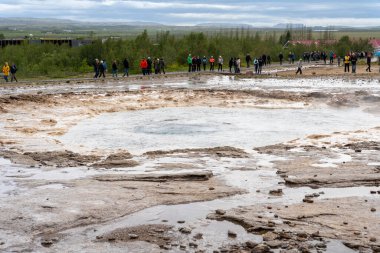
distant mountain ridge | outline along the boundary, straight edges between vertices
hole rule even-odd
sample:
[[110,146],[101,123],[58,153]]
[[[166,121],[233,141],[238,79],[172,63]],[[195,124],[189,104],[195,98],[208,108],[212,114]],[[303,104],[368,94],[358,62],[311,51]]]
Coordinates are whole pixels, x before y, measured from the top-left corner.
[[[66,19],[42,18],[20,18],[16,17],[12,18],[0,18],[0,29],[9,28],[22,28],[26,29],[37,28],[53,29],[55,28],[66,29],[81,28],[104,27],[122,26],[131,27],[154,27],[161,28],[170,27],[207,28],[226,28],[224,29],[233,28],[258,29],[262,28],[277,29],[298,29],[306,27],[304,24],[280,23],[273,26],[254,26],[249,24],[235,23],[202,23],[194,25],[185,26],[167,25],[154,22],[135,21],[127,22],[100,22],[78,21]],[[363,27],[359,28],[344,26],[317,26],[313,27],[307,27],[315,30],[336,29],[380,29],[380,26],[370,27]]]

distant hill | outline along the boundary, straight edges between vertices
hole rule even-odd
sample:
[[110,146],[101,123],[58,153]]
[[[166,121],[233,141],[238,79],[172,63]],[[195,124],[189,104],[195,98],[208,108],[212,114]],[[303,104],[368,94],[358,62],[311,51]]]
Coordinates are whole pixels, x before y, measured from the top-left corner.
[[280,23],[278,24],[273,26],[273,28],[280,29],[286,29],[290,28],[297,29],[305,27],[305,25],[304,24],[300,24],[284,23]]
[[[202,23],[191,26],[186,26],[166,25],[154,22],[145,22],[141,21],[127,22],[95,22],[77,21],[65,19],[43,18],[18,18],[0,18],[0,29],[18,29],[31,30],[36,29],[40,30],[63,29],[88,29],[119,28],[117,29],[126,28],[134,28],[138,29],[149,28],[159,28],[171,30],[195,30],[199,29],[203,30],[208,29],[214,30],[215,29],[231,29],[235,28],[256,29],[267,29],[284,30],[289,28],[296,29],[307,27],[303,24],[282,23],[272,26],[254,26],[249,24],[239,23]],[[325,27],[321,26],[309,27],[314,30],[326,30],[330,29],[343,30],[358,30],[356,29],[365,30],[379,30],[380,26],[374,27],[365,27],[357,28],[342,26],[335,26],[333,27],[329,26]]]

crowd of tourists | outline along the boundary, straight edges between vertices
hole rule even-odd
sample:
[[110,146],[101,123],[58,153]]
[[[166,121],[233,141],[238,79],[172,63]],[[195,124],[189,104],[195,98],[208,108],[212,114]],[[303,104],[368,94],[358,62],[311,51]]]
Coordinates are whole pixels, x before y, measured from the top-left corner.
[[[371,66],[373,55],[371,52],[348,52],[343,58],[332,51],[328,52],[322,51],[312,51],[303,53],[296,65],[297,69],[296,74],[302,74],[302,70],[303,62],[322,61],[326,64],[328,59],[330,65],[335,63],[340,67],[343,61],[344,72],[349,72],[356,73],[358,60],[365,60],[367,65],[366,72],[372,72]],[[236,74],[241,73],[242,65],[242,60],[238,57],[231,57],[228,62],[228,69],[224,70],[224,58],[220,55],[217,57],[212,56],[208,57],[192,56],[190,53],[187,58],[188,72],[210,71],[227,72]],[[139,66],[143,75],[161,74],[165,74],[166,63],[163,58],[155,58],[147,57],[140,60]],[[271,65],[272,61],[271,56],[266,54],[252,58],[250,54],[246,54],[245,61],[247,69],[253,67],[255,74],[261,74],[264,66]],[[94,72],[94,78],[105,78],[107,73],[108,66],[106,60],[95,59],[93,64]],[[18,70],[16,64],[9,65],[6,61],[2,68],[3,77],[6,82],[11,81],[18,81],[15,74]],[[130,70],[130,61],[125,57],[121,64],[124,68],[121,72],[123,77],[128,77]],[[111,66],[112,77],[117,78],[119,73],[119,64],[117,60],[113,60]],[[295,52],[288,52],[287,59],[289,64],[295,64],[296,56]],[[279,64],[282,65],[286,57],[281,51],[278,56]]]

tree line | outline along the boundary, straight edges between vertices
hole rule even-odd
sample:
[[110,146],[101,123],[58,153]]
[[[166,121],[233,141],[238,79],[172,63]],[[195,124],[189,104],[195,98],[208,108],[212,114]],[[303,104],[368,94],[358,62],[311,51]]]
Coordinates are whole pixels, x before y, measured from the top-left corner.
[[48,44],[34,45],[26,43],[18,46],[7,46],[0,49],[0,62],[16,63],[19,76],[31,78],[39,77],[59,78],[81,76],[92,71],[95,58],[102,59],[110,63],[116,59],[119,69],[123,69],[122,62],[125,57],[129,59],[131,73],[140,73],[139,64],[142,57],[164,57],[168,71],[177,71],[184,70],[187,66],[187,58],[188,54],[210,57],[211,56],[217,57],[221,55],[226,59],[237,56],[244,60],[246,53],[254,57],[264,54],[270,55],[274,62],[278,61],[278,56],[281,51],[285,56],[290,51],[294,53],[299,57],[306,51],[333,51],[338,55],[343,56],[349,51],[365,51],[371,50],[367,40],[363,39],[355,40],[351,39],[346,35],[333,44],[325,45],[287,45],[287,49],[283,47],[284,40],[292,40],[292,31],[287,31],[278,39],[275,34],[263,37],[258,33],[220,32],[210,35],[200,32],[194,32],[181,36],[176,36],[166,32],[159,32],[154,36],[148,36],[147,30],[132,39],[120,39],[94,40],[92,44],[74,48],[68,46]]

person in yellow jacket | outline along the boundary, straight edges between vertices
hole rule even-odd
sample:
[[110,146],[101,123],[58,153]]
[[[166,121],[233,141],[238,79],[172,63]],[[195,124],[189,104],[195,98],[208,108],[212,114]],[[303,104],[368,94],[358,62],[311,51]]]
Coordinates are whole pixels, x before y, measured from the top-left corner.
[[347,54],[344,58],[344,63],[345,69],[344,67],[344,72],[350,72],[350,62],[351,58],[349,54],[347,52]]
[[10,68],[7,61],[6,63],[5,61],[5,63],[2,69],[3,75],[6,82],[8,82],[8,78],[10,70]]

